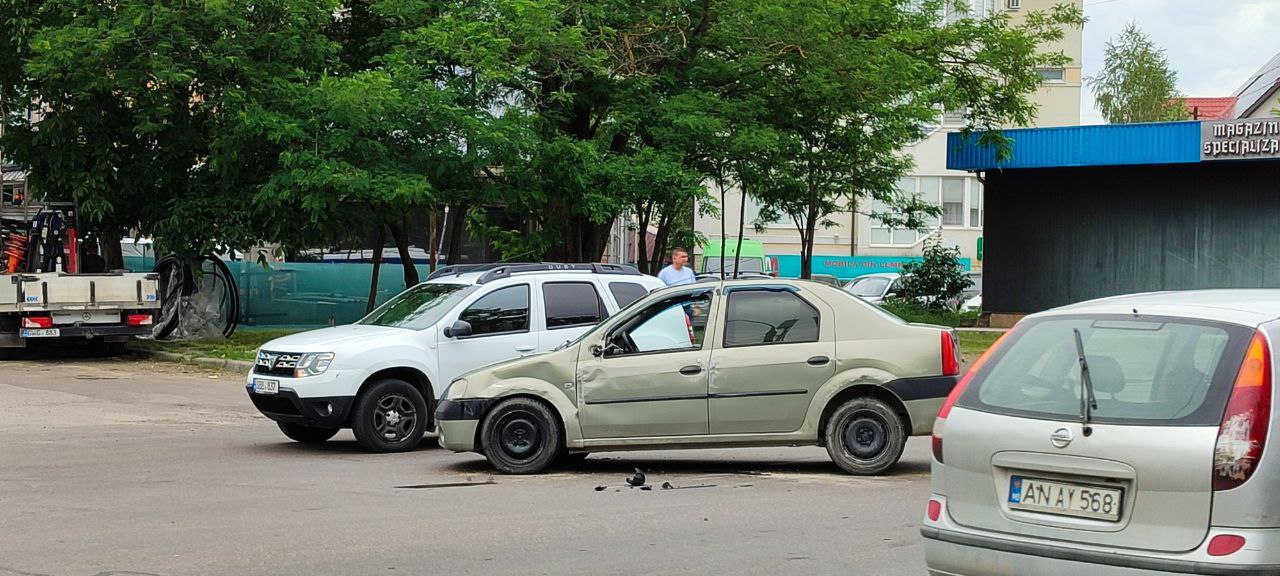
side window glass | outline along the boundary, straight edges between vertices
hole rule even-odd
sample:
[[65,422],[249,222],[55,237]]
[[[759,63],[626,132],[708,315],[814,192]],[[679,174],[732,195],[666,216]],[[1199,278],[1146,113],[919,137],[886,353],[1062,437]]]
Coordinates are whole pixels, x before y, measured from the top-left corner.
[[648,291],[643,285],[631,282],[611,282],[608,286],[610,291],[618,305],[620,309],[625,307],[646,295]]
[[529,331],[529,286],[525,284],[499,289],[482,297],[471,305],[458,318],[472,325],[472,336]]
[[662,300],[649,305],[626,320],[610,334],[607,346],[607,355],[613,356],[629,354],[693,350],[700,349],[704,341],[711,300],[709,291],[697,294],[684,295]]
[[546,310],[546,324],[548,329],[552,329],[597,324],[606,315],[604,306],[593,284],[584,282],[557,282],[543,284],[544,301]]
[[729,294],[724,343],[726,347],[808,342],[818,341],[819,314],[816,309],[793,292],[772,290],[737,290]]

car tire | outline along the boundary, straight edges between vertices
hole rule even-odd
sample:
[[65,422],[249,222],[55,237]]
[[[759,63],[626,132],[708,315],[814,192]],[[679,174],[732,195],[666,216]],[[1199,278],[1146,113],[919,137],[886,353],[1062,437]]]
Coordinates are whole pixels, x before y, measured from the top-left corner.
[[355,401],[352,416],[352,430],[360,446],[368,451],[378,453],[401,452],[416,449],[421,442],[429,417],[425,400],[418,389],[404,380],[389,378],[377,381],[366,389]]
[[293,440],[303,444],[317,444],[324,443],[338,433],[338,429],[321,428],[292,423],[277,422],[278,426],[284,435]]
[[563,450],[564,442],[557,421],[557,416],[541,402],[528,398],[513,398],[502,402],[490,410],[482,425],[481,440],[485,456],[494,468],[506,474],[533,474],[543,471],[556,462]]
[[825,431],[825,444],[831,460],[845,472],[856,475],[881,475],[891,470],[902,456],[907,436],[905,423],[900,415],[888,404],[876,398],[862,397],[849,400],[840,405],[830,416]]

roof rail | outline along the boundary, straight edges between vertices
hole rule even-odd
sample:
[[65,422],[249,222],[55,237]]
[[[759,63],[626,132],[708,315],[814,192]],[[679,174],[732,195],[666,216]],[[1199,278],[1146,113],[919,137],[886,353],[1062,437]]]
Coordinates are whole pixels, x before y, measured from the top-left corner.
[[575,271],[599,274],[630,275],[634,276],[643,274],[633,267],[618,264],[596,263],[567,264],[559,263],[539,263],[533,264],[525,263],[523,264],[502,264],[487,270],[477,281],[477,284],[483,284],[507,277],[517,273],[557,271]]
[[486,271],[506,266],[532,264],[536,263],[515,263],[509,262],[507,263],[456,264],[439,268],[427,276],[426,280],[429,280],[446,276],[456,276],[472,272],[479,272]]

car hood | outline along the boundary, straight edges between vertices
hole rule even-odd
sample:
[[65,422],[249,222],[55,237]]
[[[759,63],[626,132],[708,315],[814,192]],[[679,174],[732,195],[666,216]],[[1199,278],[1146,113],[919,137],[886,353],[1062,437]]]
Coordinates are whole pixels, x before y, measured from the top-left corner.
[[262,349],[277,352],[332,352],[338,348],[351,343],[360,342],[389,337],[401,336],[412,332],[406,329],[369,325],[353,324],[308,331],[283,337],[270,341],[263,345]]

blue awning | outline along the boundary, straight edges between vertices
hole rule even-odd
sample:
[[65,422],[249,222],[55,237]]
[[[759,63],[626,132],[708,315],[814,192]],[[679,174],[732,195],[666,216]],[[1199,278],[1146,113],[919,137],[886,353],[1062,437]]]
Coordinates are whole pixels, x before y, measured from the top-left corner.
[[1182,122],[1019,129],[1007,130],[1002,133],[1013,141],[1012,156],[998,162],[995,148],[978,144],[979,134],[948,134],[947,168],[956,170],[975,171],[1036,168],[1197,163],[1201,161],[1201,122]]

